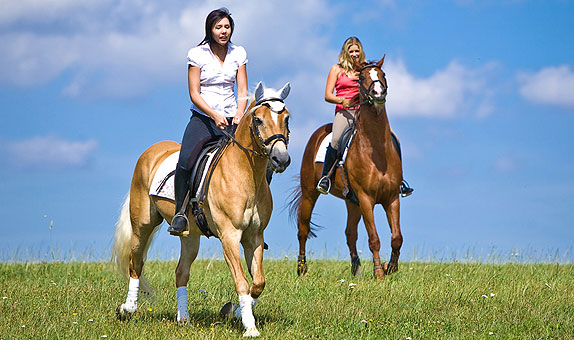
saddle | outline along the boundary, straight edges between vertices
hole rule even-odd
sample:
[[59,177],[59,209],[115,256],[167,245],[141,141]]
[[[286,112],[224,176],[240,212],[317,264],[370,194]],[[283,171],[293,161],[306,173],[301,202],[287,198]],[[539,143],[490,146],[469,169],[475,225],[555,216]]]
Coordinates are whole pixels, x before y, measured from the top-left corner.
[[[194,217],[195,222],[204,235],[208,237],[215,236],[211,231],[208,226],[202,206],[205,200],[208,191],[211,178],[213,171],[225,149],[228,144],[229,137],[225,136],[220,136],[215,139],[209,140],[203,145],[201,150],[192,169],[189,183],[190,187],[184,201],[184,205],[191,205],[191,211]],[[170,178],[175,175],[175,169],[165,177],[159,185],[156,191],[160,192]]]

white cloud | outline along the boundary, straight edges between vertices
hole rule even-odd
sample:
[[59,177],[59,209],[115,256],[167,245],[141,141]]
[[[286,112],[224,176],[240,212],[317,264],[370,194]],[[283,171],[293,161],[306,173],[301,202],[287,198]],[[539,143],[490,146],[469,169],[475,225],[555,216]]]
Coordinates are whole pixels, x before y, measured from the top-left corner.
[[490,101],[493,94],[488,86],[488,78],[492,75],[493,65],[487,65],[477,69],[466,68],[455,61],[450,63],[446,68],[437,71],[427,78],[418,78],[409,72],[403,62],[399,61],[385,61],[385,70],[389,82],[388,109],[391,115],[438,117],[445,118],[471,114],[482,117],[491,113]]
[[526,100],[537,103],[554,106],[569,108],[574,108],[574,69],[566,64],[561,66],[551,67],[544,68],[535,73],[522,72],[518,74],[517,79],[519,86],[519,92]]
[[[145,0],[101,1],[23,1],[3,1],[0,17],[0,45],[4,46],[0,59],[0,83],[28,87],[44,84],[64,75],[63,93],[69,96],[132,97],[144,94],[154,87],[172,83],[186,83],[185,58],[187,50],[203,39],[205,16],[213,9],[221,6],[220,2],[211,0],[158,2]],[[326,59],[330,64],[333,53],[328,47],[328,40],[324,32],[334,25],[335,10],[324,0],[273,3],[263,0],[250,0],[227,4],[237,25],[233,40],[247,48],[250,63],[248,69],[251,81],[272,79],[278,75],[313,74],[317,69],[324,70]]]
[[6,151],[11,162],[15,167],[26,168],[48,168],[53,167],[57,168],[70,167],[77,168],[85,166],[88,163],[93,152],[98,146],[98,142],[94,140],[80,141],[69,141],[56,136],[48,136],[46,137],[36,137],[26,140],[21,141],[3,142],[0,144],[0,148]]
[[506,174],[515,172],[519,167],[519,163],[517,159],[515,157],[508,155],[503,155],[496,159],[494,163],[493,164],[493,168],[496,172]]

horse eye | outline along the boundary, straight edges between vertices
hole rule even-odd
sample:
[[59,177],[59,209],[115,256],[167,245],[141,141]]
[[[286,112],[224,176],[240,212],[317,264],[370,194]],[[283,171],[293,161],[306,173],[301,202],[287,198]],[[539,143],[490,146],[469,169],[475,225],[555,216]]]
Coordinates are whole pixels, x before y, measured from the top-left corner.
[[255,125],[259,125],[258,126],[263,124],[263,120],[259,117],[255,116],[254,119],[254,120]]

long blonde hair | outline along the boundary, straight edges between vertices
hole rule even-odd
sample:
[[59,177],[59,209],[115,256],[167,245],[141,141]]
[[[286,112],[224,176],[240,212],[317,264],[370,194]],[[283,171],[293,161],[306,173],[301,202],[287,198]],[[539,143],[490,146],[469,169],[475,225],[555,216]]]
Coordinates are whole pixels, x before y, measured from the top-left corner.
[[339,60],[339,64],[344,71],[344,72],[349,73],[357,67],[358,65],[355,65],[354,62],[349,53],[349,49],[352,45],[356,45],[359,47],[360,55],[358,61],[360,65],[366,63],[366,59],[362,45],[360,41],[357,37],[349,37],[344,43],[340,52],[338,60]]

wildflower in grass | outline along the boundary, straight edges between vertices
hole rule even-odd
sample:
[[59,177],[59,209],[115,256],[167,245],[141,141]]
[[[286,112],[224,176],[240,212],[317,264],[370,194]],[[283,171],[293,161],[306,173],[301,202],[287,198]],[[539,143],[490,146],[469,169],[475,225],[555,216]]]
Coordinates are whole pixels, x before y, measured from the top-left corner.
[[493,332],[489,332],[489,335],[494,335],[494,333]]
[[338,280],[339,283],[343,283],[346,281],[343,279]]
[[102,335],[101,338],[106,338],[109,336],[105,335]]
[[357,285],[358,284],[353,283],[349,283],[349,287],[350,289],[354,289]]
[[492,298],[493,297],[497,295],[494,293],[490,293],[490,297]]
[[93,319],[89,319],[88,322],[93,322],[94,320]]
[[5,296],[1,298],[3,299],[4,300],[5,300],[9,298]]
[[74,312],[73,311],[72,315],[75,316],[78,314]]
[[149,309],[148,307],[148,311],[151,312],[154,310],[150,307]]
[[73,324],[78,324],[78,322],[76,321],[74,321]]

